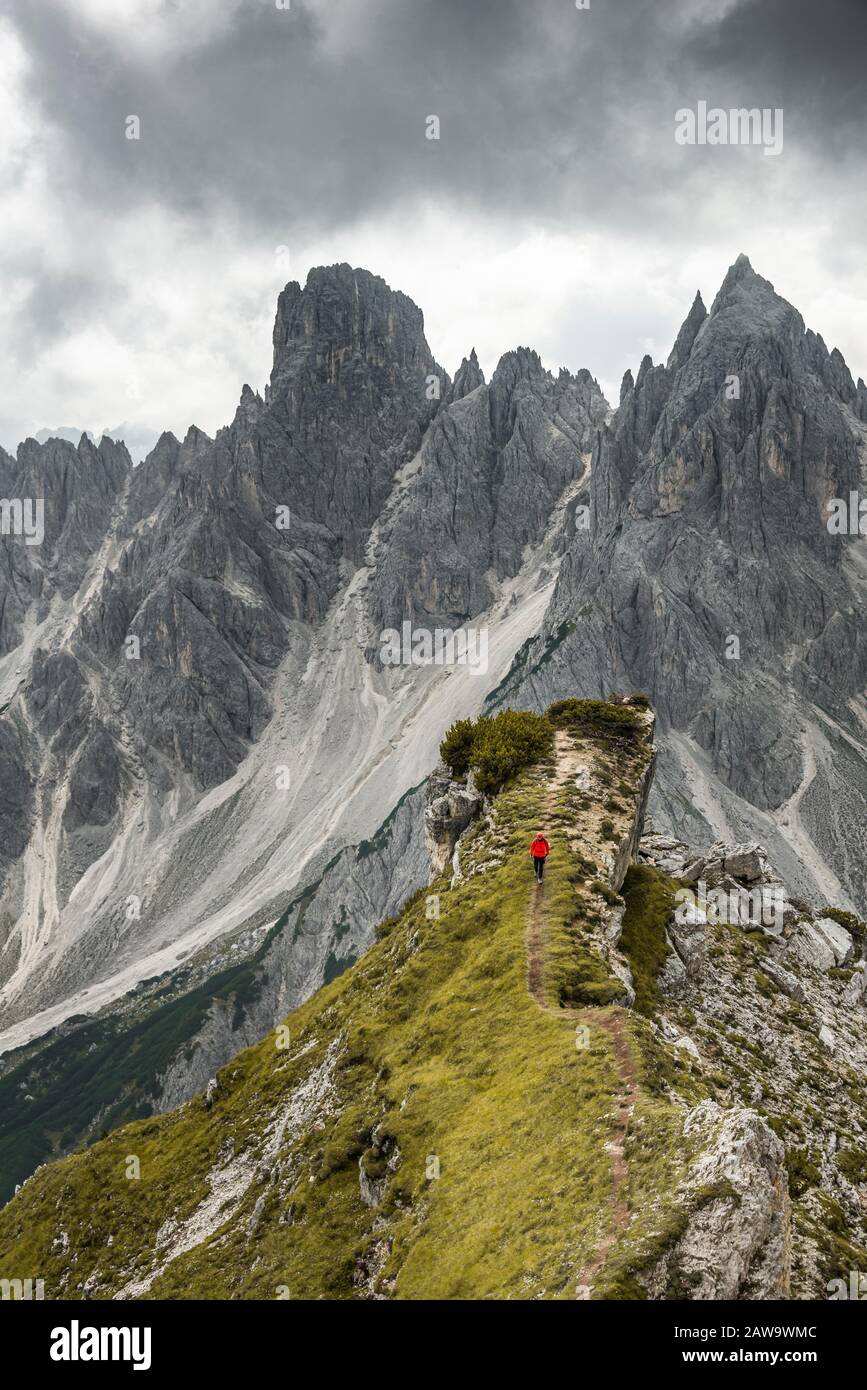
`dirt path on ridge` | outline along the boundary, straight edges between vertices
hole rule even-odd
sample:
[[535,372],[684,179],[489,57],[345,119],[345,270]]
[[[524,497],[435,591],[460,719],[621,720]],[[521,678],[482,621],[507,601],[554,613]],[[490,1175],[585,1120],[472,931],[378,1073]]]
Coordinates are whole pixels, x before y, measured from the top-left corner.
[[[630,1048],[622,1013],[608,1014],[596,1009],[553,1008],[546,1001],[544,993],[544,956],[545,944],[544,917],[545,883],[533,879],[526,936],[527,978],[529,992],[539,1007],[552,1016],[568,1018],[571,1024],[593,1024],[608,1033],[620,1082],[612,1131],[606,1146],[611,1158],[612,1185],[608,1203],[609,1220],[606,1232],[598,1240],[591,1259],[581,1270],[577,1281],[575,1298],[588,1299],[617,1237],[628,1227],[630,1215],[624,1192],[628,1170],[625,1154],[625,1146],[630,1122],[638,1096],[637,1072]],[[566,734],[558,732],[555,738],[556,767],[545,796],[544,817],[549,819],[554,811],[558,792],[576,772],[580,755]]]

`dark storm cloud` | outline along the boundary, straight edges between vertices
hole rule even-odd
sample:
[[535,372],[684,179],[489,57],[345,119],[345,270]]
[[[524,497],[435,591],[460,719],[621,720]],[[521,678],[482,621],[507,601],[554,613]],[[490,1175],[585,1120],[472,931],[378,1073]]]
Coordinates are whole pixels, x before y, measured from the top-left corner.
[[[226,245],[270,255],[274,246],[310,247],[367,220],[412,244],[425,202],[486,244],[549,232],[614,248],[599,302],[581,310],[594,325],[593,353],[609,337],[612,379],[625,314],[633,335],[674,331],[668,316],[661,330],[643,292],[654,272],[667,279],[704,244],[718,243],[720,257],[752,250],[744,231],[769,232],[781,242],[806,227],[840,280],[860,264],[867,0],[591,0],[589,11],[562,0],[292,0],[289,12],[266,0],[166,3],[162,14],[178,41],[169,49],[147,40],[150,6],[142,19],[131,0],[122,26],[106,2],[103,24],[85,22],[92,1],[8,0],[6,8],[29,59],[28,98],[39,134],[36,155],[48,186],[69,211],[69,226],[59,226],[65,272],[6,269],[17,290],[10,316],[19,364],[70,335],[75,324],[124,324],[119,336],[135,340],[138,330],[131,285],[161,288],[184,269],[176,247],[220,224]],[[764,160],[761,150],[682,147],[674,141],[675,111],[703,99],[717,106],[784,107],[785,158]],[[179,264],[133,263],[128,223],[156,205],[164,216],[166,254]],[[73,238],[87,239],[87,226],[122,247],[110,292],[100,283],[100,256],[78,258]],[[623,258],[638,244],[649,273],[617,304]],[[424,261],[437,253],[418,231],[416,298],[424,302]],[[124,119],[133,113],[141,119],[141,140],[124,139]],[[441,119],[441,140],[425,140],[425,118],[434,113]],[[188,13],[203,17],[199,31],[174,22]],[[190,302],[190,341],[196,337],[199,304]],[[570,308],[566,352],[576,333]]]
[[867,3],[863,0],[745,0],[684,46],[684,56],[695,72],[726,85],[728,92],[752,93],[757,105],[784,106],[792,137],[825,153],[837,150],[863,154],[864,123],[867,112],[867,82],[864,75],[867,58]]
[[[492,213],[616,223],[635,218],[638,199],[650,221],[667,217],[672,185],[661,169],[691,180],[697,169],[678,158],[672,142],[673,111],[700,96],[760,104],[786,106],[789,129],[800,108],[809,113],[809,137],[857,138],[855,112],[864,109],[864,83],[858,81],[867,21],[864,0],[747,0],[715,18],[713,9],[665,0],[595,0],[586,12],[566,0],[400,0],[376,5],[354,0],[351,37],[335,57],[319,16],[297,0],[288,13],[254,0],[238,9],[231,27],[212,41],[162,62],[140,63],[133,23],[126,53],[64,12],[14,0],[16,23],[35,64],[32,98],[68,138],[57,173],[73,196],[91,198],[95,211],[150,198],[186,212],[229,204],[254,224],[314,232],[421,196],[467,203]],[[424,140],[424,117],[434,112],[443,122],[440,142]],[[124,139],[124,118],[133,112],[142,119],[141,141]]]
[[[670,144],[671,102],[659,96],[676,85],[673,45],[682,34],[672,5],[597,1],[592,11],[577,11],[569,0],[404,0],[369,6],[357,0],[354,38],[335,58],[318,17],[296,0],[289,14],[259,2],[240,7],[228,32],[171,62],[141,64],[133,24],[126,53],[62,11],[15,0],[13,14],[35,66],[31,97],[69,141],[57,172],[73,196],[88,196],[96,209],[151,197],[186,211],[232,200],[245,218],[325,228],[413,194],[448,197],[519,214],[529,205],[558,217],[600,201],[604,209],[655,187],[651,169],[629,159],[630,146],[658,133]],[[126,141],[122,122],[129,112],[141,117],[142,141]],[[424,119],[433,112],[442,118],[442,140],[424,140]]]

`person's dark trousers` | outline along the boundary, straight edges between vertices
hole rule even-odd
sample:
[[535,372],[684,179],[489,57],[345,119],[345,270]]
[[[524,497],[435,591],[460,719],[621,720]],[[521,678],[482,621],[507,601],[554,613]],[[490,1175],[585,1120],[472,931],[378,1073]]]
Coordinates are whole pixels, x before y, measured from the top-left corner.
[[541,856],[534,856],[534,865],[536,878],[541,881],[543,877],[545,859]]

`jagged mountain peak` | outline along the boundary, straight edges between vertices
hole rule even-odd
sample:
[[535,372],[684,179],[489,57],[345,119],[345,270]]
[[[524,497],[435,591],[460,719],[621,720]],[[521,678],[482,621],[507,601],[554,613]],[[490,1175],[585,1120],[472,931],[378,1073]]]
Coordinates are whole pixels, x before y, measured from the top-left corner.
[[649,373],[653,371],[654,365],[652,358],[650,354],[645,354],[641,361],[635,383],[635,387],[636,391],[640,391]]
[[243,386],[233,421],[233,427],[240,424],[253,425],[258,421],[265,406],[263,398],[246,382]]
[[180,442],[172,430],[164,430],[160,435],[149,457],[158,451],[172,450],[180,447]]
[[355,416],[370,416],[374,397],[391,399],[422,426],[435,411],[436,402],[427,388],[432,375],[440,381],[440,395],[445,395],[450,383],[449,375],[435,362],[425,338],[423,313],[407,295],[391,289],[383,279],[365,270],[343,264],[311,269],[303,290],[293,281],[279,295],[273,333],[273,365],[266,396],[267,404],[288,422],[297,422],[301,413],[309,409],[312,393],[334,397]]
[[398,290],[393,290],[383,278],[364,268],[340,264],[310,268],[303,289],[297,281],[290,281],[279,295],[274,330],[275,367],[282,348],[296,335],[307,336],[322,335],[331,337],[335,346],[342,344],[362,348],[368,338],[385,331],[396,335],[400,329],[412,329],[423,335],[424,321],[423,312],[410,297]]
[[463,358],[453,381],[447,400],[451,402],[462,399],[480,386],[485,384],[485,377],[478,360],[474,346],[468,357]]
[[184,437],[183,444],[183,448],[198,449],[203,448],[213,443],[213,441],[209,435],[199,427],[192,423],[188,428]]
[[737,256],[727,272],[727,277],[738,278],[744,278],[755,274],[752,264],[748,255],[741,251]]
[[528,379],[544,375],[545,369],[537,352],[529,347],[519,346],[502,354],[498,362],[492,377],[492,386],[495,382],[507,386],[512,386],[521,378]]
[[736,321],[741,332],[760,330],[792,338],[805,332],[803,320],[797,310],[777,292],[773,284],[754,270],[746,255],[740,255],[728,270],[712,305],[709,317],[714,320],[726,315]]

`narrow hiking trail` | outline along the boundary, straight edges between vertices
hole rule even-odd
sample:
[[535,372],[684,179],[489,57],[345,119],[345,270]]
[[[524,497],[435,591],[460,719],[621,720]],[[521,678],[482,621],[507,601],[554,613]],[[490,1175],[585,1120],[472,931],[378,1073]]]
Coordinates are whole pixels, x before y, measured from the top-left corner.
[[[624,1192],[628,1171],[625,1148],[630,1123],[638,1096],[637,1074],[621,1012],[610,1013],[601,1009],[554,1008],[546,1000],[544,990],[545,925],[544,921],[545,881],[532,882],[526,939],[528,989],[538,1006],[551,1016],[568,1018],[571,1024],[593,1025],[607,1032],[620,1083],[611,1135],[606,1145],[611,1158],[611,1189],[608,1205],[609,1220],[606,1231],[598,1240],[591,1259],[581,1270],[576,1285],[575,1299],[589,1300],[596,1281],[617,1238],[629,1226],[630,1214]],[[548,787],[543,805],[544,818],[547,823],[554,814],[558,792],[576,775],[580,760],[579,750],[565,734],[558,732],[555,739],[556,767]]]

